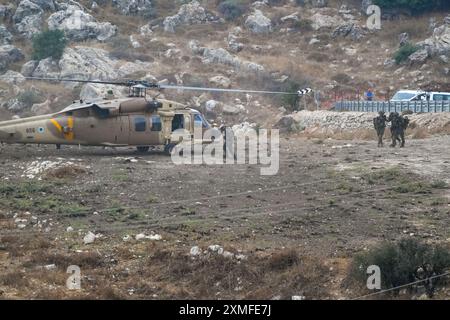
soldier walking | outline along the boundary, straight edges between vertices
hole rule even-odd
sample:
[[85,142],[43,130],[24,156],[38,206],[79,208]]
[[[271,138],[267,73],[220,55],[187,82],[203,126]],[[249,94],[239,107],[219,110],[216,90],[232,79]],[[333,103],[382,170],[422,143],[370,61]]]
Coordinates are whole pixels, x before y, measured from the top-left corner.
[[386,122],[388,121],[384,112],[385,111],[380,111],[378,116],[373,119],[373,121],[374,127],[377,133],[378,141],[378,147],[383,147],[383,138],[386,126]]
[[407,128],[409,124],[409,119],[406,117],[401,116],[396,112],[389,114],[389,116],[388,121],[391,122],[391,132],[392,142],[391,147],[396,147],[397,141],[400,142],[400,146],[401,148],[405,146],[405,131]]

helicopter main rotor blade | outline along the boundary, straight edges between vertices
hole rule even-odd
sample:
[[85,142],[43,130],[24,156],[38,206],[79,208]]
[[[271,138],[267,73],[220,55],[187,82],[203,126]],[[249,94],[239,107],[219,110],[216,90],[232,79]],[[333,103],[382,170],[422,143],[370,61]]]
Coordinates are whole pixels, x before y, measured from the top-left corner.
[[165,85],[151,82],[144,80],[130,80],[118,81],[96,80],[73,79],[61,78],[39,77],[25,77],[25,79],[30,80],[50,81],[63,82],[91,83],[102,84],[106,84],[124,86],[131,87],[135,86],[140,85],[146,88],[180,90],[195,91],[218,92],[238,93],[261,94],[267,94],[290,95],[302,96],[314,91],[310,88],[306,88],[296,92],[256,90],[238,89],[213,88],[209,87],[177,86],[179,85]]
[[69,82],[86,83],[107,84],[114,85],[131,87],[137,85],[142,85],[148,88],[159,88],[158,84],[153,83],[143,80],[134,80],[118,81],[96,80],[73,79],[58,78],[36,77],[25,77],[26,80],[52,81],[61,82]]
[[167,85],[159,85],[159,88],[164,89],[186,90],[191,91],[201,91],[218,92],[241,93],[267,94],[293,95],[303,95],[308,93],[312,91],[310,88],[304,89],[297,92],[292,92],[270,91],[255,90],[237,89],[214,88],[200,87],[183,86]]
[[123,82],[113,81],[91,80],[75,79],[73,79],[55,78],[39,77],[25,77],[26,80],[32,80],[47,81],[66,82],[90,83],[106,84],[117,85],[125,85],[127,84]]

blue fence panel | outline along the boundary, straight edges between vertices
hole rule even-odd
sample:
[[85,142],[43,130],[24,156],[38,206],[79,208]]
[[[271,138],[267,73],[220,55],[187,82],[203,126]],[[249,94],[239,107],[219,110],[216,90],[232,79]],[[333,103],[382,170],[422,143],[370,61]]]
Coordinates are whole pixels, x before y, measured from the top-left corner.
[[334,104],[334,109],[338,111],[348,111],[371,112],[377,112],[381,111],[390,112],[402,112],[408,110],[415,112],[430,112],[434,113],[441,112],[450,112],[450,101],[421,101],[401,102],[379,101],[341,101]]

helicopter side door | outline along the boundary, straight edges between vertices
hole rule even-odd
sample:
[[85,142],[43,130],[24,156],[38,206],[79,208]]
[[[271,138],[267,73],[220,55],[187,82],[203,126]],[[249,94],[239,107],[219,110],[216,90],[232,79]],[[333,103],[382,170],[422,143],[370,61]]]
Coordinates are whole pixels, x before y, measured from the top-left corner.
[[134,145],[140,146],[160,145],[160,136],[162,129],[162,124],[160,116],[155,114],[138,114],[134,115],[129,115],[129,144]]
[[114,139],[116,144],[129,144],[130,136],[129,121],[129,117],[127,116],[119,116],[115,118],[116,123],[115,126],[115,135]]

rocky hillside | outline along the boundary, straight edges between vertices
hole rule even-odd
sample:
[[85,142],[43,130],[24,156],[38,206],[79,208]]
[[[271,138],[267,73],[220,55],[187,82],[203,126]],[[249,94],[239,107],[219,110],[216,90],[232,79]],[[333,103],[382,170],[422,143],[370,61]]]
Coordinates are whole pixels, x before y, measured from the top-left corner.
[[[20,0],[12,1],[0,0],[0,118],[8,118],[16,114],[23,116],[44,113],[60,109],[73,99],[87,99],[103,95],[110,87],[95,85],[67,85],[24,81],[23,76],[37,76],[94,79],[110,79],[137,78],[173,84],[279,90],[289,90],[310,85],[320,94],[319,104],[310,97],[304,101],[308,108],[327,108],[336,97],[357,98],[369,87],[373,88],[378,99],[383,99],[401,88],[415,88],[448,90],[450,74],[450,17],[447,12],[436,12],[413,17],[392,10],[383,16],[381,30],[368,30],[366,26],[367,17],[364,12],[371,1],[295,0],[233,1],[96,0],[83,0],[78,2],[70,0]],[[217,122],[237,122],[248,121],[264,125],[273,124],[284,114],[292,109],[291,102],[281,98],[244,95],[163,92],[166,97],[173,98],[200,109]],[[48,58],[33,61],[31,44],[34,35],[45,29],[63,31],[68,42],[60,59]],[[393,59],[394,55],[403,45],[413,45],[416,51],[398,65]],[[116,95],[125,94],[121,88],[113,88]]]

